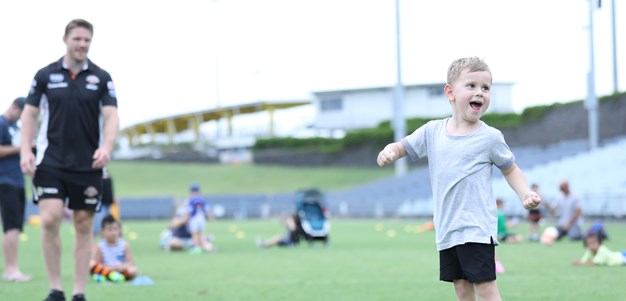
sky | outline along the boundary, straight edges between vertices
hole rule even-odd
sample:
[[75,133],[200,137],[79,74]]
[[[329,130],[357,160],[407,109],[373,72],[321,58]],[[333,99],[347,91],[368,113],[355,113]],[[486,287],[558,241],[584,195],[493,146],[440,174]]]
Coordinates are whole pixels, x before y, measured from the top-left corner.
[[[4,60],[0,74],[0,111],[15,98],[25,95],[37,70],[64,55],[65,45],[62,40],[65,25],[73,18],[83,18],[94,24],[94,33],[89,58],[112,75],[117,91],[121,127],[169,115],[259,101],[280,101],[310,99],[315,91],[394,85],[396,81],[395,0],[173,0],[132,1],[110,0],[23,0],[0,2],[0,53]],[[513,82],[513,105],[519,111],[528,106],[584,99],[587,92],[586,75],[589,69],[588,0],[440,0],[436,1],[400,0],[402,79],[405,84],[445,82],[447,66],[456,58],[477,55],[489,63],[495,82]],[[613,72],[610,0],[605,0],[594,14],[596,89],[599,96],[613,93]],[[618,55],[626,52],[626,1],[617,1],[616,6],[619,91],[626,89],[626,57]],[[308,116],[283,117],[281,122],[301,122],[311,117],[309,112],[299,112]]]

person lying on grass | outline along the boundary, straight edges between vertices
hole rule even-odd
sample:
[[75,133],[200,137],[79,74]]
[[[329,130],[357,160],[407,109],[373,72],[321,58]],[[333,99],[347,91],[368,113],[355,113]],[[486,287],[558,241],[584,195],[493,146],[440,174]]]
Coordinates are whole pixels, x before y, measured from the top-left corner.
[[586,249],[581,259],[572,261],[572,264],[576,266],[622,266],[626,265],[626,251],[612,251],[602,243],[603,240],[601,235],[597,233],[593,233],[586,236],[584,240],[584,245]]

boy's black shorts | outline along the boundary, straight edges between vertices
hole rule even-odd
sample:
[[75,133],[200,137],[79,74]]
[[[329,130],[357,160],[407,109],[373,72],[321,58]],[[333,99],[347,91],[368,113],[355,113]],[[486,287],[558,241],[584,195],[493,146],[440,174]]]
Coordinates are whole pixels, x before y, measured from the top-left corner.
[[23,229],[25,210],[25,192],[23,187],[17,187],[5,184],[0,184],[0,210],[3,228],[5,234],[8,230],[17,229],[21,232]]
[[102,194],[103,183],[102,172],[77,172],[65,171],[42,166],[38,166],[33,179],[33,200],[36,205],[39,200],[50,199],[55,199],[68,200],[68,208],[75,210],[98,211],[100,207]]
[[471,243],[467,243],[462,245],[458,245],[448,249],[439,251],[440,259],[440,281],[452,282],[457,279],[464,279],[472,283],[478,283],[492,281],[496,279],[495,266],[495,244]]
[[536,209],[532,209],[530,210],[529,211],[528,220],[533,223],[537,223],[541,220],[542,216],[540,210]]

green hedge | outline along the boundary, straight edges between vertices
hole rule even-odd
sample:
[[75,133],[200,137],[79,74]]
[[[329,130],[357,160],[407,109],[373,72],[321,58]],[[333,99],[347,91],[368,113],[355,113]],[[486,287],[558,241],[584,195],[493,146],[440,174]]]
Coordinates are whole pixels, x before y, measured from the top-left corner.
[[343,150],[343,139],[325,138],[320,137],[308,138],[297,138],[287,137],[285,138],[273,138],[257,139],[253,148],[255,150],[274,149],[286,149],[298,151],[334,152],[338,152]]

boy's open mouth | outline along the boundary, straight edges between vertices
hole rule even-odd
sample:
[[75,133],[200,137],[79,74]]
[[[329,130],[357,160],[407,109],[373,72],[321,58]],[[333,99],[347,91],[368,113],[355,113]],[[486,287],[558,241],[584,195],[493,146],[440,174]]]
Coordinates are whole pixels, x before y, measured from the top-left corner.
[[471,103],[470,101],[470,105],[472,109],[476,110],[480,110],[483,105],[483,103],[481,102],[476,101],[472,101]]

